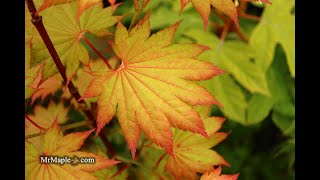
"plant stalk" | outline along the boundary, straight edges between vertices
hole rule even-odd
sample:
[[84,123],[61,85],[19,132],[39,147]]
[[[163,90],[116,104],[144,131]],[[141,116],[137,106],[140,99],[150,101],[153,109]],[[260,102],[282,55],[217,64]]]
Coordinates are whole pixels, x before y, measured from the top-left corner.
[[[65,70],[64,66],[61,61],[59,56],[49,36],[43,24],[42,17],[38,15],[33,0],[26,0],[28,8],[29,11],[32,17],[32,22],[34,26],[35,26],[46,46],[55,64],[58,69],[60,74],[65,82],[68,82],[68,79]],[[81,101],[77,101],[80,105],[84,107],[84,112],[92,124],[95,124],[95,118],[91,111],[87,108],[87,107],[84,100],[79,100]],[[71,80],[67,84],[69,90],[73,97],[77,100],[81,98],[81,97],[77,89]],[[99,133],[99,136],[108,150],[108,152],[115,152],[111,147],[111,145],[107,138],[102,134],[104,133]]]
[[106,59],[105,58],[94,46],[83,34],[81,38],[83,40],[84,40],[85,43],[90,46],[90,47],[103,61],[107,66],[109,69],[113,69]]

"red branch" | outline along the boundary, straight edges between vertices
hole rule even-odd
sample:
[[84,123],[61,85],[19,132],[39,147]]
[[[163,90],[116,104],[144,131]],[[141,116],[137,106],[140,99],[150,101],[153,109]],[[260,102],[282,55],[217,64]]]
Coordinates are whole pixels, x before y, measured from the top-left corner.
[[[26,0],[29,11],[32,17],[32,22],[34,26],[35,26],[46,46],[54,62],[65,82],[68,82],[68,78],[67,77],[64,66],[61,61],[59,56],[42,22],[42,17],[38,15],[33,0]],[[85,103],[84,100],[79,100],[81,101],[77,101],[81,106],[85,107],[83,111],[86,115],[92,124],[95,124],[95,118],[91,111],[87,108]],[[69,81],[69,83],[67,83],[68,88],[73,97],[77,100],[81,98],[81,97],[77,89],[74,85],[72,81]],[[99,136],[108,150],[108,152],[113,152],[114,154],[114,150],[111,147],[111,145],[107,138],[102,134],[104,133],[99,133]]]

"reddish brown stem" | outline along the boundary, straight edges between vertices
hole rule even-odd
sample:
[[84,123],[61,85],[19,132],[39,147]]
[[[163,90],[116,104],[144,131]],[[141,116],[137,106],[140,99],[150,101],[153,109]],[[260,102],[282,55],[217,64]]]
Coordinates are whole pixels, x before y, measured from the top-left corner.
[[224,23],[225,25],[228,21],[228,20],[220,11],[216,10],[214,10],[214,12]]
[[137,153],[134,160],[136,160],[140,157],[142,149],[144,148],[145,140],[146,139],[144,139],[138,151],[137,152]]
[[239,13],[239,17],[240,17],[252,20],[256,21],[260,21],[260,17],[257,16],[244,13]]
[[[68,78],[67,77],[64,66],[61,61],[59,56],[42,22],[42,17],[38,15],[33,0],[26,0],[29,11],[32,17],[32,22],[33,24],[36,28],[39,33],[49,52],[60,74],[65,82],[68,82]],[[80,105],[80,106],[84,107],[84,112],[92,124],[95,124],[95,118],[91,111],[88,109],[83,99],[82,101],[77,101]],[[68,85],[68,88],[73,97],[77,100],[81,98],[81,97],[77,89],[74,85],[72,81],[69,81]],[[104,133],[99,133],[99,136],[108,150],[108,152],[114,152],[108,140],[103,134]]]
[[225,40],[230,28],[232,24],[232,20],[229,19],[228,22],[226,22],[222,32],[220,36],[220,40],[223,41]]
[[101,53],[102,52],[99,52],[89,40],[83,35],[81,38],[83,40],[84,40],[85,43],[90,46],[91,49],[102,59],[109,69],[113,69],[106,59],[105,58]]
[[158,160],[156,163],[156,166],[155,164],[154,169],[157,169],[161,161],[163,160],[167,153],[165,152]]
[[27,115],[25,115],[26,119],[39,129],[43,131],[47,131],[45,130],[47,129],[42,127],[36,123]]
[[130,164],[125,164],[127,165],[122,166],[116,173],[111,176],[111,178],[113,178],[117,176],[117,175],[121,175],[120,174],[131,166]]
[[241,29],[235,28],[233,26],[232,31],[233,31],[237,34],[240,39],[245,42],[248,43],[248,38],[245,36],[246,35],[239,30]]
[[238,14],[244,13],[247,8],[247,3],[249,2],[245,1],[239,1],[239,7],[238,5],[237,10]]

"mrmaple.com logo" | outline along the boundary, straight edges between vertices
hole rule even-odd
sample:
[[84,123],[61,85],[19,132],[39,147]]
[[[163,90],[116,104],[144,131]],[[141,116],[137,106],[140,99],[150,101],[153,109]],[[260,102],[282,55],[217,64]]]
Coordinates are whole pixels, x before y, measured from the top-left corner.
[[72,158],[67,156],[63,157],[55,156],[40,156],[40,163],[43,164],[62,164],[60,165],[67,164],[75,165],[82,164],[94,164],[95,162],[95,158],[91,157],[82,157],[80,158],[75,156]]

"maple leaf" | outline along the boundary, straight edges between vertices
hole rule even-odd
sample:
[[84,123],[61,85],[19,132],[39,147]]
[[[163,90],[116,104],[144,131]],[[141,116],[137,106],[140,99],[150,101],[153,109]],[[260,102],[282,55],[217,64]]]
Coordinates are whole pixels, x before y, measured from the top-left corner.
[[[34,114],[32,114],[28,115],[31,120],[42,128],[47,129],[53,124],[54,120],[52,117],[57,117],[57,120],[59,124],[61,124],[65,123],[68,119],[68,113],[70,108],[64,106],[63,102],[58,102],[60,103],[56,104],[52,101],[50,101],[48,107],[46,108],[42,106],[37,105],[34,109]],[[25,134],[28,135],[35,134],[41,132],[39,128],[32,124],[30,121],[26,120],[25,123]],[[40,143],[40,137],[35,137],[30,139],[30,143],[31,141],[35,146],[39,147]]]
[[[33,144],[26,140],[25,145],[25,149],[26,157],[25,161],[26,169],[25,175],[26,179],[68,179],[72,180],[79,179],[97,179],[89,172],[92,172],[106,168],[115,165],[120,161],[110,160],[103,157],[92,153],[76,151],[81,147],[85,140],[95,129],[89,131],[72,133],[65,136],[62,135],[56,119],[52,125],[43,137],[42,145],[39,150]],[[75,166],[70,164],[42,164],[40,161],[40,156],[53,156],[64,157],[66,156],[72,158],[75,156],[79,158],[84,157],[91,157],[95,158],[95,164],[79,164]]]
[[31,103],[32,105],[37,98],[41,98],[41,101],[43,101],[45,97],[46,97],[49,95],[54,95],[57,90],[59,90],[62,86],[62,79],[60,74],[56,74],[40,84],[37,89],[33,94],[31,99]]
[[101,2],[103,1],[100,0],[78,0],[78,10],[77,19],[79,19],[83,12],[92,6],[97,4],[100,3],[99,5],[102,6]]
[[[78,20],[79,18],[84,11],[90,7],[102,1],[100,0],[78,0],[78,11],[77,16]],[[52,6],[56,5],[69,3],[75,0],[44,0],[42,4],[39,8],[37,12],[38,13],[39,13],[44,10]],[[114,5],[114,2],[113,3]]]
[[[80,64],[80,62],[87,65],[89,61],[89,55],[86,49],[81,43],[81,39],[86,31],[101,36],[107,34],[107,28],[113,25],[117,22],[117,17],[112,16],[113,11],[114,8],[109,7],[104,9],[101,4],[97,4],[90,7],[83,12],[78,21],[77,18],[77,2],[70,2],[72,3],[58,5],[41,12],[41,16],[43,16],[43,22],[54,46],[55,47],[60,58],[65,67],[67,76],[70,79],[74,75]],[[45,62],[43,78],[46,79],[58,72],[53,60],[52,60],[48,50],[37,32],[32,32],[33,40],[32,52],[34,57],[32,63],[36,64],[40,62]]]
[[234,175],[220,175],[222,170],[221,166],[219,166],[219,167],[215,169],[211,172],[207,172],[201,176],[200,180],[237,180],[240,173],[238,173]]
[[75,0],[44,0],[39,8],[38,7],[37,13],[39,13],[44,10],[50,7],[55,5],[68,3],[73,1]]
[[204,26],[205,31],[207,26],[207,25],[210,14],[210,8],[211,5],[218,10],[229,16],[235,23],[238,27],[239,27],[237,15],[237,11],[235,5],[232,0],[180,0],[181,5],[181,9],[180,12],[182,12],[186,5],[191,1],[194,7],[198,12],[201,16],[203,20]]
[[263,62],[262,66],[267,69],[272,62],[275,52],[276,45],[279,43],[283,47],[286,54],[287,63],[292,77],[295,77],[295,15],[292,11],[295,5],[295,0],[278,0],[273,2],[272,6],[266,6],[261,17],[259,24],[254,29],[250,38],[249,43],[258,51],[257,56],[258,62]]
[[176,178],[184,178],[197,179],[197,173],[204,173],[208,171],[212,171],[214,165],[225,165],[230,166],[218,153],[210,149],[222,141],[227,137],[227,133],[221,132],[217,132],[221,127],[225,119],[220,117],[211,117],[204,119],[204,124],[209,136],[209,139],[204,138],[200,135],[182,131],[178,129],[175,129],[174,136],[174,151],[175,157],[169,157],[167,161],[165,166],[165,170],[169,170]]
[[104,74],[97,74],[95,79],[93,79],[81,99],[99,96],[98,105],[97,128],[97,133],[109,122],[115,114],[117,108],[117,115],[121,128],[134,158],[135,152],[140,133],[140,129],[154,142],[164,148],[169,154],[173,155],[173,139],[170,125],[178,128],[207,136],[201,119],[198,113],[193,109],[191,105],[206,105],[219,104],[210,93],[194,82],[211,78],[219,74],[223,73],[223,71],[209,63],[196,59],[197,56],[207,50],[207,47],[195,44],[179,44],[171,45],[176,30],[180,22],[177,23],[155,34],[150,37],[150,29],[149,12],[129,33],[120,21],[118,24],[115,33],[115,40],[113,44],[113,48],[115,53],[122,62],[120,66],[117,70],[105,72]]

